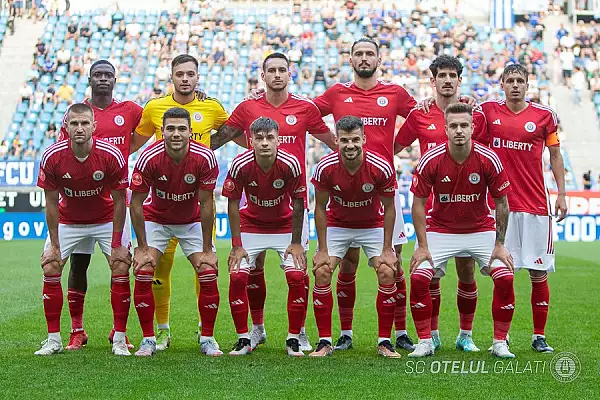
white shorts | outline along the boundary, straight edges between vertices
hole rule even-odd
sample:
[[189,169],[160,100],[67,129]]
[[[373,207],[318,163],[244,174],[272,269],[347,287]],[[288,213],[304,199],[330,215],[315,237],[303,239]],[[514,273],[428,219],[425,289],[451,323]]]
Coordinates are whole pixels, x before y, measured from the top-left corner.
[[292,256],[288,256],[287,259],[284,259],[285,252],[291,242],[292,233],[280,234],[267,234],[247,233],[241,232],[241,238],[243,247],[249,255],[249,263],[243,258],[240,267],[242,269],[252,270],[256,268],[256,260],[259,254],[269,249],[275,250],[280,257],[281,267],[291,267],[295,266]]
[[402,210],[400,194],[399,189],[396,189],[394,201],[395,205],[396,213],[396,217],[393,234],[392,245],[394,246],[409,243],[405,232],[403,214]]
[[343,258],[350,247],[362,247],[370,262],[373,257],[380,256],[383,249],[384,232],[383,228],[354,229],[350,228],[331,227],[327,227],[327,244],[330,256]]
[[[59,224],[58,232],[61,254],[61,258],[64,260],[68,258],[82,242],[91,243],[91,252],[86,254],[93,254],[95,244],[98,243],[103,253],[107,255],[111,255],[111,248],[113,228],[113,223],[109,222],[102,224],[89,224],[85,225],[63,224]],[[131,249],[131,240],[124,230],[122,238],[122,245],[128,249]],[[48,235],[45,243],[44,250],[50,246],[50,239]]]
[[[427,237],[428,245],[433,261],[435,273],[434,277],[444,277],[448,261],[456,256],[471,257],[479,264],[480,270],[488,266],[495,244],[495,239],[496,235],[495,231],[487,231],[468,234],[449,234],[433,232],[427,232]],[[429,262],[425,261],[417,268],[431,269]],[[494,260],[491,267],[499,267],[504,265],[498,260]]]
[[542,216],[519,212],[510,212],[505,242],[506,247],[513,257],[515,269],[528,269],[552,272],[555,270],[555,259],[552,228],[552,221],[550,216]]
[[[90,255],[94,253],[95,240],[91,238],[87,238],[80,242],[75,248],[72,253],[75,254],[86,254]],[[123,237],[127,237],[127,242],[129,245],[128,249],[131,250],[132,234],[131,235],[132,230],[129,209],[128,207],[126,214],[126,218],[124,224]]]
[[149,246],[159,250],[163,255],[170,241],[173,237],[177,238],[180,246],[186,257],[189,257],[191,254],[203,251],[203,244],[202,229],[200,221],[188,224],[172,225],[164,225],[149,221],[145,221],[145,228],[147,240]]

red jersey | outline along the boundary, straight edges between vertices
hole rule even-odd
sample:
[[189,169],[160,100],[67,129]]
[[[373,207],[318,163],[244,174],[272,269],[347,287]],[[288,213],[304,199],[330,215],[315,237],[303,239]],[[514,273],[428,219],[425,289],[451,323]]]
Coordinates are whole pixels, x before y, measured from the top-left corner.
[[[86,99],[84,103],[90,105],[94,112],[94,118],[97,123],[96,129],[92,136],[108,142],[118,147],[127,162],[130,153],[130,145],[132,132],[134,132],[141,119],[143,108],[134,102],[130,101],[122,101],[114,100],[108,107],[101,109],[94,106]],[[58,140],[62,140],[68,138],[68,133],[66,129],[66,114],[61,127]]]
[[218,174],[218,164],[214,153],[204,145],[193,141],[189,142],[189,151],[180,163],[176,164],[167,153],[164,140],[160,140],[148,147],[140,156],[136,162],[130,185],[132,191],[148,193],[151,189],[151,194],[144,204],[144,217],[146,221],[150,221],[165,225],[176,225],[200,222],[199,190],[214,191]]
[[59,219],[61,224],[101,224],[113,221],[114,207],[111,195],[111,190],[122,190],[127,188],[127,173],[126,162],[122,154],[114,145],[98,140],[93,140],[92,148],[87,158],[82,161],[75,157],[71,149],[71,140],[62,140],[48,147],[45,151],[41,159],[37,185],[43,189],[51,191],[59,191]]
[[358,229],[383,227],[383,208],[379,196],[393,198],[395,194],[395,172],[382,156],[376,153],[366,150],[362,164],[355,174],[351,175],[344,165],[339,152],[331,153],[320,160],[315,169],[311,182],[318,191],[329,192],[330,198],[327,210],[327,226]]
[[[303,97],[290,93],[287,100],[277,108],[273,106],[266,100],[266,94],[262,94],[260,98],[255,100],[245,100],[238,105],[230,116],[226,124],[232,127],[245,132],[249,145],[250,141],[250,126],[258,117],[265,116],[277,121],[279,127],[280,149],[284,149],[296,157],[300,163],[304,176],[306,176],[306,133],[317,134],[327,133],[331,131],[323,121],[319,110],[312,101]],[[303,193],[306,204],[307,193]]]
[[254,150],[250,149],[240,154],[233,160],[222,190],[222,196],[232,199],[241,199],[243,191],[247,200],[246,204],[240,208],[240,218],[241,232],[273,234],[282,233],[290,233],[292,229],[292,214],[293,210],[292,199],[305,197],[306,187],[306,179],[302,171],[301,165],[296,157],[282,149],[278,149],[275,163],[269,171],[264,172],[255,161]]
[[412,184],[411,191],[418,197],[427,198],[433,189],[433,207],[426,217],[427,223],[427,231],[443,233],[462,234],[495,230],[495,219],[491,214],[486,201],[488,190],[494,198],[500,198],[509,193],[511,185],[498,156],[488,148],[473,141],[473,147],[469,156],[462,164],[457,163],[450,155],[447,143],[433,148],[422,157],[416,169]]
[[[426,151],[440,144],[447,142],[448,138],[445,129],[445,117],[444,112],[434,103],[430,108],[429,113],[425,113],[423,109],[416,107],[411,110],[406,120],[400,129],[395,139],[395,143],[405,147],[410,146],[415,140],[419,140],[420,154],[424,155]],[[479,106],[473,112],[473,126],[474,124],[472,139],[488,146],[487,124],[484,113]]]
[[546,146],[560,146],[557,134],[558,124],[557,117],[553,110],[548,107],[530,101],[527,108],[517,114],[508,109],[504,100],[483,102],[481,106],[487,118],[488,130],[490,138],[490,146],[499,156],[515,189],[508,196],[509,207],[512,212],[524,212],[537,215],[549,215],[550,211],[549,195],[544,181],[542,156]]
[[369,90],[364,90],[357,87],[354,82],[338,83],[326,90],[324,94],[313,100],[324,116],[332,114],[335,121],[346,115],[358,116],[363,121],[365,134],[367,139],[366,148],[382,155],[393,166],[393,151],[396,120],[397,116],[407,117],[411,109],[417,105],[416,101],[402,86],[386,81],[378,81],[375,87]]

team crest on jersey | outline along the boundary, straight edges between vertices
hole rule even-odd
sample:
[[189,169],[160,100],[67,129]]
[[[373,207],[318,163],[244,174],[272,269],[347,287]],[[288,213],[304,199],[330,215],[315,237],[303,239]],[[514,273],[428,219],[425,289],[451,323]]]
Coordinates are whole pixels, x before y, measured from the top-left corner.
[[363,183],[362,189],[365,193],[369,193],[370,192],[374,189],[374,185],[370,183],[365,183],[364,185]]
[[493,138],[492,146],[496,148],[500,148],[501,146],[501,142],[500,138],[496,137]]
[[275,189],[279,189],[283,188],[284,184],[285,184],[283,180],[281,179],[277,179],[273,181],[273,186]]
[[199,112],[195,112],[193,115],[193,120],[196,122],[201,122],[203,118],[202,114]]
[[286,123],[289,125],[295,125],[297,123],[297,119],[295,115],[288,115],[286,118]]
[[480,181],[480,175],[477,173],[472,173],[469,175],[469,179],[470,183],[474,184],[478,184]]
[[196,178],[193,174],[189,173],[184,176],[184,182],[188,184],[192,184],[195,183],[196,179]]
[[526,123],[524,127],[527,132],[532,133],[536,130],[536,125],[534,122],[530,121]]
[[224,182],[224,188],[229,191],[231,191],[235,189],[235,185],[233,181],[228,179]]
[[99,181],[103,179],[104,177],[104,172],[99,170],[98,170],[93,173],[93,178],[95,181]]
[[64,187],[64,189],[65,195],[69,197],[73,197],[73,194],[71,189],[66,187]]
[[379,97],[378,96],[377,103],[380,107],[385,107],[387,106],[389,102],[387,98],[383,96]]
[[123,126],[125,122],[125,121],[124,117],[120,115],[116,115],[114,118],[114,123],[118,126]]
[[142,184],[142,178],[140,174],[136,172],[132,175],[132,179],[131,180],[134,185],[138,186]]

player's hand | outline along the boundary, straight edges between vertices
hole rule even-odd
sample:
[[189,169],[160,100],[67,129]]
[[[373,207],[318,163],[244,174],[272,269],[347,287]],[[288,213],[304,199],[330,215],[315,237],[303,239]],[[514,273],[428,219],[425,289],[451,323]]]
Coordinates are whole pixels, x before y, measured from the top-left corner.
[[200,88],[196,88],[195,91],[196,98],[200,101],[204,101],[207,97],[207,93],[205,92]]
[[46,249],[44,250],[42,254],[40,259],[40,263],[42,267],[49,263],[56,262],[60,265],[62,264],[61,253],[60,248],[57,246],[51,245]]
[[409,271],[411,275],[416,268],[420,266],[423,262],[428,261],[432,268],[434,268],[434,266],[431,254],[428,248],[418,247],[413,254],[410,261],[410,267]]
[[130,252],[124,246],[120,246],[111,249],[111,254],[109,258],[109,263],[111,270],[116,262],[121,262],[130,265],[132,261]]
[[324,251],[317,250],[314,255],[313,258],[313,270],[312,268],[313,275],[317,270],[322,267],[329,268],[329,269],[333,274],[333,269],[331,264],[331,260],[329,255],[328,252]]
[[429,96],[420,101],[417,105],[417,109],[422,109],[426,114],[430,112],[430,108],[435,102],[435,98],[430,96]]
[[511,272],[514,272],[514,263],[512,255],[508,251],[504,245],[500,244],[496,244],[490,258],[488,265],[488,271],[491,271],[493,261],[498,260],[502,262]]
[[392,248],[384,248],[382,251],[381,256],[376,259],[374,267],[376,272],[382,264],[387,266],[396,272],[397,268],[397,258]]
[[559,194],[556,200],[555,206],[556,214],[558,218],[557,222],[563,221],[566,218],[568,209],[567,206],[566,199],[566,195],[564,194]]
[[228,259],[228,263],[229,273],[235,273],[239,272],[241,264],[242,259],[245,259],[249,265],[249,258],[248,254],[244,248],[240,246],[236,246],[231,249]]
[[477,100],[473,97],[466,95],[462,95],[458,97],[459,101],[459,102],[467,104],[473,108],[477,106]]
[[301,270],[305,270],[307,267],[306,255],[304,247],[300,244],[296,243],[291,243],[287,248],[284,254],[284,260],[287,260],[287,256],[292,256],[294,263],[296,269]]
[[211,250],[204,252],[200,252],[197,259],[197,264],[195,267],[198,272],[199,272],[201,266],[204,265],[208,265],[216,271],[218,271],[218,258],[216,254],[216,253]]
[[250,93],[244,100],[256,100],[260,98],[265,92],[265,89],[261,88],[255,88],[257,89],[252,89]]
[[138,272],[143,266],[150,265],[154,269],[156,266],[156,262],[153,256],[149,247],[136,247],[134,250],[134,255],[132,264],[134,269],[134,274]]

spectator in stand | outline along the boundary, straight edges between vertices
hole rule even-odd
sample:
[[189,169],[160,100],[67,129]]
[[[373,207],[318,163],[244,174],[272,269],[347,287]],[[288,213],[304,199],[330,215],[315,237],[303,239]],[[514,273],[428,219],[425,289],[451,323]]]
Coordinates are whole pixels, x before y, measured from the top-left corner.
[[579,68],[575,67],[571,82],[573,90],[573,102],[575,105],[579,105],[581,101],[581,96],[587,85],[585,75],[583,71]]
[[592,175],[591,170],[589,170],[583,174],[583,186],[584,190],[591,190],[592,184]]
[[34,55],[35,58],[42,57],[46,56],[48,51],[46,44],[43,42],[41,38],[39,38],[35,46]]
[[324,72],[322,66],[319,65],[316,72],[315,73],[313,85],[313,90],[316,85],[318,84],[321,84],[326,85],[325,73]]
[[575,58],[571,48],[563,47],[560,53],[560,57],[561,65],[563,80],[563,84],[570,87],[571,83],[571,79],[574,65],[574,60]]
[[124,40],[126,36],[127,32],[127,30],[124,19],[123,21],[122,19],[118,24],[119,24],[117,30],[116,35],[119,39],[120,40]]
[[46,90],[44,101],[44,105],[45,104],[50,101],[54,102],[55,106],[57,103],[56,90],[53,83],[50,83]]
[[131,23],[126,25],[126,30],[127,32],[132,38],[139,39],[141,32],[142,28],[140,24],[136,21],[138,20],[134,18]]
[[34,86],[38,82],[40,75],[37,64],[33,63],[31,67],[26,73],[26,78],[27,82],[30,82],[34,84]]
[[19,92],[20,98],[20,102],[23,103],[27,104],[28,106],[31,105],[33,98],[33,93],[34,93],[32,88],[26,81],[23,86],[20,88]]
[[0,159],[4,159],[7,157],[9,150],[6,140],[2,140],[2,141],[0,144]]
[[56,53],[56,59],[59,67],[61,65],[67,65],[70,69],[71,55],[71,51],[65,48],[64,44]]
[[73,53],[71,57],[70,68],[70,72],[71,74],[76,73],[83,74],[84,70],[84,60],[83,56],[79,47],[75,47]]
[[91,32],[89,25],[87,23],[83,23],[80,28],[79,33],[80,37],[81,37],[89,39],[90,38],[92,33]]
[[14,138],[12,142],[12,156],[19,158],[21,157],[23,148],[23,144],[20,138],[20,133],[17,133]]
[[48,54],[45,58],[43,63],[41,67],[41,75],[51,75],[55,72],[57,67],[56,63],[53,58],[49,55]]
[[23,156],[24,159],[33,159],[36,157],[37,151],[36,145],[34,144],[33,139],[29,139],[27,143],[27,145],[24,151]]
[[45,137],[49,139],[55,140],[57,137],[57,128],[55,124],[54,123],[50,123],[47,128],[45,133]]
[[70,104],[73,102],[73,97],[75,92],[74,88],[68,85],[66,81],[63,81],[62,85],[59,87],[56,93],[56,97],[58,101],[62,102],[66,102]]
[[112,19],[110,15],[109,16],[106,9],[104,10],[103,10],[101,15],[97,16],[95,19],[98,29],[99,32],[106,32],[111,30],[112,28]]
[[68,25],[67,28],[67,33],[65,39],[67,40],[74,39],[72,40],[77,40],[79,35],[78,34],[78,28],[77,23],[75,20],[71,20]]

